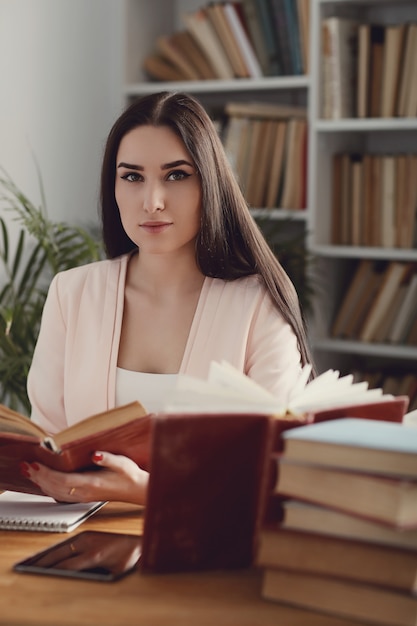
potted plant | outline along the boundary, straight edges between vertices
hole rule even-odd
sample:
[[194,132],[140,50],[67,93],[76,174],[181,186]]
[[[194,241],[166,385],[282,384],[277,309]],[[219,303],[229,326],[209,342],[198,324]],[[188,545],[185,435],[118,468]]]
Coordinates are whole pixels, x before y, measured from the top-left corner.
[[[102,249],[100,240],[93,228],[88,229],[62,222],[55,222],[48,218],[40,176],[41,206],[35,206],[19,189],[4,169],[0,168],[0,203],[2,210],[0,217],[0,402],[27,415],[30,411],[30,405],[26,391],[26,380],[39,330],[42,312],[49,284],[52,278],[57,272],[102,258]],[[18,226],[16,243],[11,247],[10,219],[6,220],[6,212],[11,213]]]

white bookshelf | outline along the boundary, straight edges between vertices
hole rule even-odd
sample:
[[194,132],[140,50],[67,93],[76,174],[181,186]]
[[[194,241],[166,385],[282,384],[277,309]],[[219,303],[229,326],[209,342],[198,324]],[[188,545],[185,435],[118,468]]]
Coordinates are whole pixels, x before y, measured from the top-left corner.
[[320,26],[322,19],[329,16],[355,17],[364,21],[386,23],[398,23],[410,20],[417,21],[417,2],[413,0],[313,0],[313,53],[311,100],[312,104],[310,168],[310,230],[309,247],[319,259],[321,287],[326,297],[316,301],[318,322],[314,328],[315,332],[313,343],[319,367],[338,366],[348,368],[359,360],[384,365],[416,371],[417,348],[407,346],[367,343],[330,338],[329,330],[332,319],[340,303],[356,262],[363,258],[386,260],[417,261],[417,249],[409,249],[343,246],[332,245],[330,238],[331,210],[331,178],[332,156],[336,151],[385,152],[398,153],[402,151],[417,152],[417,120],[413,118],[377,118],[326,120],[321,118]]
[[[367,21],[381,21],[387,23],[412,19],[417,20],[417,0],[311,0],[310,76],[272,77],[257,79],[240,79],[223,81],[149,82],[143,74],[142,65],[144,57],[152,51],[155,37],[184,27],[181,17],[185,11],[195,10],[204,4],[204,0],[153,0],[151,4],[146,0],[125,0],[126,54],[124,96],[127,102],[136,97],[157,91],[174,89],[195,94],[207,108],[220,105],[230,99],[249,101],[258,100],[307,106],[309,129],[308,154],[308,205],[305,211],[294,212],[277,209],[268,212],[267,216],[274,220],[290,221],[305,229],[307,245],[314,258],[312,273],[317,276],[315,314],[310,333],[319,369],[331,367],[349,368],[353,358],[376,358],[385,363],[398,361],[410,364],[417,361],[417,348],[368,344],[330,339],[329,329],[355,264],[361,258],[417,260],[417,250],[334,246],[330,242],[332,155],[339,150],[379,151],[407,149],[417,151],[417,119],[382,119],[372,118],[360,119],[326,120],[321,118],[321,20],[329,15],[351,16]],[[253,214],[265,217],[266,212],[260,207]]]

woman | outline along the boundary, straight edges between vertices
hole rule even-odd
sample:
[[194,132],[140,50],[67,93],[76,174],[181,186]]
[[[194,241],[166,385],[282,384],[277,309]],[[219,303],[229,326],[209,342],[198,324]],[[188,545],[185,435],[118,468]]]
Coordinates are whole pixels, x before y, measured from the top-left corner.
[[[150,411],[159,411],[179,372],[206,378],[211,360],[226,360],[275,394],[283,404],[304,366],[310,359],[298,298],[291,282],[271,251],[252,218],[232,172],[215,128],[205,110],[195,99],[185,94],[164,92],[144,97],[131,105],[115,123],[109,135],[104,154],[101,178],[101,203],[103,238],[108,259],[58,274],[51,283],[28,381],[28,391],[32,406],[32,418],[52,434],[88,416],[137,399]],[[92,460],[105,471],[65,475],[36,464],[25,464],[21,471],[55,499],[66,501],[115,500],[145,503],[148,474],[127,457],[97,451]]]

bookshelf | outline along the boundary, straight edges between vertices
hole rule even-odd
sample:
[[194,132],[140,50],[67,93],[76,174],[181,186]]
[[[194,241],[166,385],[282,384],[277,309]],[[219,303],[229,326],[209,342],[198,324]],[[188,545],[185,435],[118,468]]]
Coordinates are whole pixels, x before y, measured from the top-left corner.
[[334,245],[331,237],[333,158],[337,152],[384,153],[417,152],[417,117],[347,117],[340,119],[323,119],[322,20],[333,16],[353,19],[359,22],[391,24],[417,20],[417,0],[310,0],[310,15],[309,74],[215,80],[192,80],[169,82],[151,81],[143,69],[144,58],[154,50],[156,38],[184,28],[182,17],[186,12],[196,11],[207,3],[202,0],[173,0],[169,3],[159,0],[149,3],[142,0],[125,0],[125,47],[126,53],[124,99],[128,102],[137,97],[157,90],[184,90],[197,96],[211,113],[218,111],[229,101],[251,102],[256,101],[306,107],[308,124],[307,173],[307,207],[300,211],[290,211],[277,207],[267,210],[263,207],[253,207],[253,215],[283,224],[282,228],[304,234],[308,250],[314,256],[310,271],[315,287],[314,315],[310,324],[310,334],[319,371],[334,366],[346,372],[358,367],[358,363],[379,367],[391,366],[416,371],[417,347],[368,343],[331,337],[331,326],[356,267],[361,259],[417,261],[417,249],[390,248],[373,246]]
[[336,119],[324,119],[324,81],[322,57],[323,34],[322,27],[323,20],[332,17],[355,20],[359,23],[391,25],[417,21],[417,2],[408,0],[316,0],[312,6],[312,41],[310,108],[310,168],[309,187],[310,207],[308,227],[309,233],[308,245],[316,260],[315,272],[320,276],[319,288],[324,297],[316,299],[313,345],[319,368],[338,367],[345,371],[355,371],[359,369],[378,369],[397,374],[412,372],[416,375],[417,347],[406,345],[332,337],[331,328],[348,287],[361,260],[370,259],[376,262],[417,262],[417,249],[413,247],[404,248],[362,245],[343,245],[334,243],[332,233],[333,209],[333,160],[336,153],[353,153],[379,155],[399,155],[403,153],[417,153],[417,117],[374,117],[367,113],[368,117],[357,117],[357,110],[348,117]]

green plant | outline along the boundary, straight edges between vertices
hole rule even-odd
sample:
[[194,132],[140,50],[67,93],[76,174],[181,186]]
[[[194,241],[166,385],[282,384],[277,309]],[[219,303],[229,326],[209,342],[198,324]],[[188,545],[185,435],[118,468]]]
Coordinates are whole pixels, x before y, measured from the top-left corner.
[[[40,177],[41,203],[39,207],[35,206],[19,189],[3,168],[0,168],[0,204],[3,215],[0,215],[0,296],[0,402],[29,415],[30,406],[26,391],[26,380],[40,326],[42,312],[49,284],[52,278],[57,272],[102,258],[102,248],[95,230],[50,220],[47,215],[42,183]],[[5,219],[5,210],[13,214],[12,220],[19,224],[17,237],[11,237],[10,222]],[[11,245],[12,238],[16,242]]]

